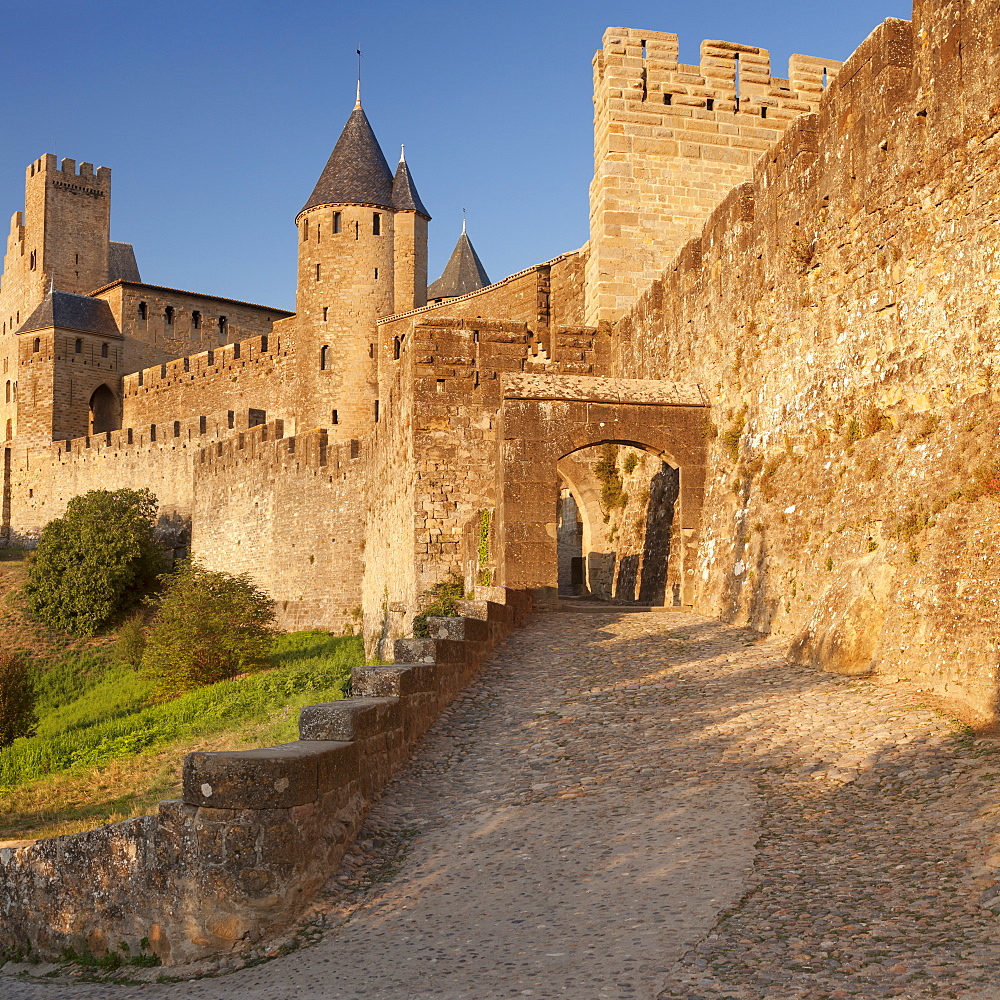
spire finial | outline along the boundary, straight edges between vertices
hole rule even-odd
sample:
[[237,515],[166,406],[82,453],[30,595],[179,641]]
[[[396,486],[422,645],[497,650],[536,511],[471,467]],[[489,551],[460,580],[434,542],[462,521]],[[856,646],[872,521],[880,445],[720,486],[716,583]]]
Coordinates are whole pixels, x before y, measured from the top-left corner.
[[400,163],[405,163],[405,144],[401,144],[401,148]]
[[463,222],[462,233],[466,235],[467,225],[466,214],[466,210],[467,209],[463,208]]
[[361,61],[362,53],[360,49],[357,49],[358,63],[357,88],[356,104],[354,108],[358,109],[362,107],[361,100]]

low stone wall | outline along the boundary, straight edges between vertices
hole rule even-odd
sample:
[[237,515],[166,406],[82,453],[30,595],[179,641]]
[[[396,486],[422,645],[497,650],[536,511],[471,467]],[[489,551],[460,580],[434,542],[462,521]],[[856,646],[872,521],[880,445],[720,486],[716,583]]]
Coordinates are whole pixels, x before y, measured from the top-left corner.
[[353,697],[301,710],[299,742],[241,752],[196,752],[185,759],[182,800],[161,802],[158,813],[87,832],[0,849],[0,947],[57,957],[66,947],[87,948],[97,955],[126,943],[135,954],[143,937],[165,965],[184,964],[223,952],[240,951],[294,923],[313,893],[330,877],[356,834],[369,807],[439,713],[474,676],[499,641],[531,611],[527,593],[480,587],[474,600],[461,603],[463,617],[429,619],[433,638],[395,640],[395,665],[355,667],[352,677]]

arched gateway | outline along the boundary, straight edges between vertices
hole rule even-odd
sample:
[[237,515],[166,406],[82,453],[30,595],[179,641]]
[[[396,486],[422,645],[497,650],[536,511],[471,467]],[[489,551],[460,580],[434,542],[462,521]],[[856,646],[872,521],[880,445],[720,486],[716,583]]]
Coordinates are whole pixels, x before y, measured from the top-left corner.
[[605,443],[629,445],[653,453],[679,472],[679,492],[674,516],[682,549],[676,563],[676,588],[667,591],[678,594],[682,604],[692,603],[694,565],[705,485],[707,400],[699,387],[660,381],[567,376],[512,375],[505,380],[500,415],[496,526],[498,577],[510,588],[528,588],[555,595],[558,585],[557,530],[561,460],[582,449]]

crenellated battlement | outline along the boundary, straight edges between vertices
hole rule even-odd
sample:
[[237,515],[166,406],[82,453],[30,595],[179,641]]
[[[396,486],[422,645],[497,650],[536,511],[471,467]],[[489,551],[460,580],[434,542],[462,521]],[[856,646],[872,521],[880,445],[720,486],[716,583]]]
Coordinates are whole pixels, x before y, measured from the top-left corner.
[[67,157],[58,162],[55,154],[46,154],[29,164],[25,171],[28,185],[42,178],[55,184],[60,184],[71,190],[94,194],[97,197],[106,197],[110,195],[112,169],[101,166],[95,170],[93,164],[85,161],[77,165],[76,160]]
[[289,356],[288,348],[275,333],[251,338],[178,358],[129,374],[123,378],[123,398],[138,397],[152,392],[163,391],[204,379],[224,377],[249,366],[273,363]]

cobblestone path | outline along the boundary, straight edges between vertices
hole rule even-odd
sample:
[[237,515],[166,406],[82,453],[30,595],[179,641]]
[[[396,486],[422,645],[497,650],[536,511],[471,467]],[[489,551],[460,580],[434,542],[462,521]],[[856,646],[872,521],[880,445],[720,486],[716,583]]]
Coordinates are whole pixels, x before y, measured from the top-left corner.
[[300,936],[309,946],[219,977],[144,987],[0,978],[4,1000],[129,997],[243,1000],[319,997],[341,1000],[491,998],[820,1000],[827,997],[1000,998],[1000,917],[981,905],[1000,876],[1000,756],[925,706],[912,688],[830,676],[784,664],[779,643],[690,614],[543,614],[507,641],[480,679],[446,714],[375,809],[340,875],[331,882]]

